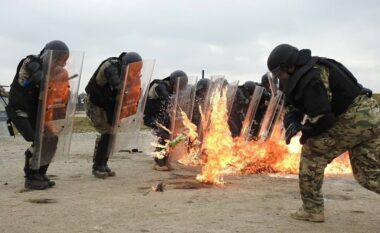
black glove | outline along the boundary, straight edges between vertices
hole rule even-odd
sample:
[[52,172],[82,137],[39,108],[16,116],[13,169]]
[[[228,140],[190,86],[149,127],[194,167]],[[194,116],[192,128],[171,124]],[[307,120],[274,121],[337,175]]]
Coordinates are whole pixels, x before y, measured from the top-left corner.
[[303,125],[301,129],[302,133],[302,135],[299,140],[300,144],[302,145],[306,143],[307,139],[308,139],[313,136],[314,131],[312,127],[309,123],[307,123]]
[[312,136],[314,131],[312,127],[312,126],[307,123],[304,125],[301,124],[297,122],[291,122],[285,132],[286,144],[289,144],[290,142],[292,137],[294,137],[300,130],[302,133],[302,135],[299,141],[302,146],[306,141],[306,140]]
[[287,126],[285,134],[286,144],[290,144],[291,138],[295,136],[302,128],[302,124],[301,124],[297,122],[294,122],[290,123],[288,127]]

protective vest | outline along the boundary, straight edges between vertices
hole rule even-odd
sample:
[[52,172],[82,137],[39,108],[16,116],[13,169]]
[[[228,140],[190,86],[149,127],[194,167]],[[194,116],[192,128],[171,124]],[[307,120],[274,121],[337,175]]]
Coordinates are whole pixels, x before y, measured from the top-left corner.
[[[166,97],[157,95],[153,99],[153,97],[148,95],[148,96],[144,113],[147,116],[159,117],[160,115],[165,114],[165,111],[168,106],[168,101],[170,100]],[[150,93],[151,89],[157,87],[157,85],[163,85],[168,91],[168,93],[172,93],[169,82],[166,80],[161,80],[155,79],[157,80],[152,81],[150,85],[149,86],[149,91]]]
[[38,105],[39,90],[40,90],[39,86],[32,82],[28,84],[28,85],[24,87],[20,85],[18,81],[19,77],[19,73],[21,68],[26,61],[25,60],[29,58],[29,62],[39,62],[42,68],[42,63],[41,59],[37,56],[33,55],[30,55],[25,58],[21,60],[17,67],[16,73],[12,83],[9,95],[9,106],[15,110],[21,110],[26,113],[31,117],[35,117],[37,115]]
[[328,80],[319,80],[327,82],[325,86],[328,90],[331,100],[330,99],[331,108],[335,116],[337,116],[343,113],[357,96],[361,94],[363,89],[351,72],[341,64],[331,59],[316,57],[312,57],[307,63],[295,72],[285,84],[285,92],[288,102],[300,110],[308,115],[313,115],[313,113],[306,112],[304,104],[309,101],[304,99],[304,89],[314,80],[321,79],[321,69],[317,67],[321,65],[327,67],[328,74],[325,74]]
[[119,67],[119,72],[121,75],[121,68],[120,63],[117,57],[111,57],[101,62],[101,63],[91,78],[88,84],[85,89],[86,93],[90,95],[90,101],[95,105],[105,110],[106,113],[109,121],[111,122],[113,118],[113,115],[114,111],[117,92],[116,90],[112,90],[108,82],[105,85],[101,86],[97,84],[96,79],[100,69],[106,62],[111,61],[111,62]]

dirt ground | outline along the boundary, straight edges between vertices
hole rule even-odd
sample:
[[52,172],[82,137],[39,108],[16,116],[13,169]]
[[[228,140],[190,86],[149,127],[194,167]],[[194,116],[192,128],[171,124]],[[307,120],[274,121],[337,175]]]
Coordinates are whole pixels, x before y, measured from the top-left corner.
[[[297,177],[293,176],[287,177],[263,175],[241,176],[225,176],[227,184],[223,187],[205,185],[194,181],[199,168],[184,167],[178,164],[175,165],[176,169],[170,172],[160,172],[152,170],[152,159],[144,153],[131,154],[126,152],[115,154],[109,163],[117,173],[117,177],[102,180],[94,178],[91,174],[91,160],[96,133],[79,133],[73,135],[71,154],[66,160],[58,161],[52,164],[49,173],[57,183],[56,187],[43,191],[24,191],[23,186],[23,153],[28,145],[21,137],[0,139],[0,232],[159,232],[310,232],[361,232],[370,233],[380,232],[380,196],[359,186],[351,176],[326,177],[324,191],[326,202],[326,223],[313,223],[294,220],[288,216],[290,212],[298,208],[301,203],[299,194]],[[157,185],[162,181],[164,185],[164,192],[155,192],[150,188]]]

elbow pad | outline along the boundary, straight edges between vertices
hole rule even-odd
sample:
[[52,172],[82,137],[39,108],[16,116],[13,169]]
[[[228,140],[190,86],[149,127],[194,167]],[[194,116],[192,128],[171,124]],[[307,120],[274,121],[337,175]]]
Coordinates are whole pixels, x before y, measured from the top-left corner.
[[168,92],[166,87],[164,86],[166,85],[158,85],[155,87],[155,91],[159,99],[161,99],[165,100],[169,98],[170,96],[169,92]]

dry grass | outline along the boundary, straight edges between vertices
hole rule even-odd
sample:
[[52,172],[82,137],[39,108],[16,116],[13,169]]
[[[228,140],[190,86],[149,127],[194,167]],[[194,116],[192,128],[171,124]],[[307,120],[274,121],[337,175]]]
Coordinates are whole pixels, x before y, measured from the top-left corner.
[[379,104],[380,104],[380,94],[373,94],[373,98],[376,99]]
[[79,133],[90,132],[95,131],[95,129],[92,124],[88,117],[81,116],[77,116],[74,118],[74,122],[73,133]]

